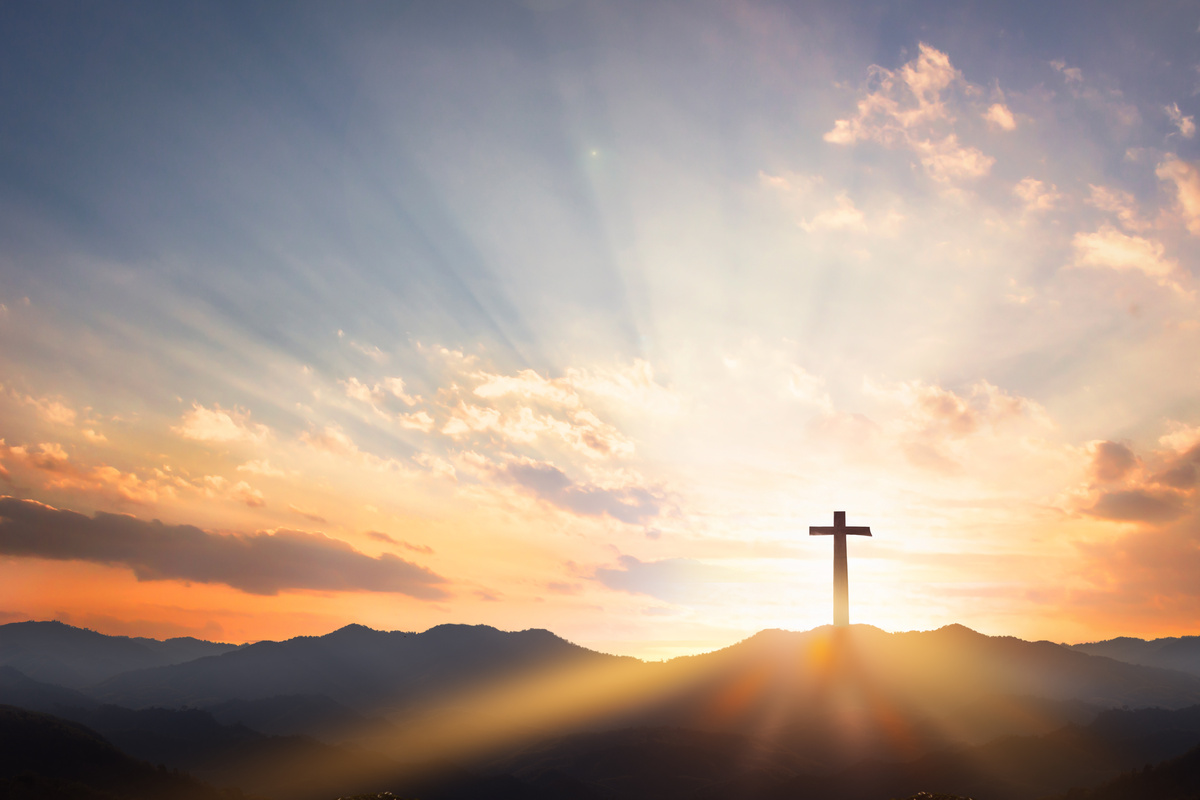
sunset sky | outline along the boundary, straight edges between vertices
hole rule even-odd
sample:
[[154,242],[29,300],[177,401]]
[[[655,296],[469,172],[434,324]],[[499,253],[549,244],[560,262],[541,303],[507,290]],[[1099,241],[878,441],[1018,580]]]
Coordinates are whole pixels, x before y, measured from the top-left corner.
[[831,620],[831,540],[807,535],[839,509],[875,535],[850,541],[851,620],[900,631],[961,623],[986,633],[1066,641],[1200,634],[1200,10],[1194,2],[1004,4],[752,2],[424,1],[384,3],[7,3],[0,12],[0,496],[0,622],[53,618],[107,633],[243,641],[326,633],[348,623],[411,631],[449,622],[546,629],[591,648],[655,659],[723,647],[763,628],[808,629]]

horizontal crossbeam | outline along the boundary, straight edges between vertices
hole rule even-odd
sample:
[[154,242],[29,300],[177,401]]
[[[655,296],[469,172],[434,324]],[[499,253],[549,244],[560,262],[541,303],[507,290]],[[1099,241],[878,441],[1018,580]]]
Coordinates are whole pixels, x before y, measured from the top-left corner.
[[810,526],[810,535],[833,535],[837,534],[870,536],[872,535],[869,527],[857,527],[815,526]]

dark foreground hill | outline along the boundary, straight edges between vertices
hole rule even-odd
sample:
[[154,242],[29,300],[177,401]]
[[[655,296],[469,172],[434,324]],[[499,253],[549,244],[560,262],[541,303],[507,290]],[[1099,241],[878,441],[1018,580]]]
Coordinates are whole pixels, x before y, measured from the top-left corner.
[[209,642],[188,637],[164,640],[110,636],[52,621],[42,622],[31,621],[0,625],[0,666],[10,666],[35,679],[70,688],[79,689],[131,670],[175,664],[207,656],[218,655],[237,649],[235,645]]
[[1200,797],[1200,745],[1180,757],[1152,766],[1148,764],[1140,769],[1134,769],[1094,789],[1070,791],[1053,800],[1195,800]]
[[837,798],[841,800],[876,800],[936,790],[983,800],[1023,800],[1101,783],[1124,771],[1178,756],[1200,743],[1200,706],[1179,710],[1106,711],[1088,726],[1068,726],[1041,737],[1003,737],[982,745],[936,752],[905,762],[862,761],[832,773],[774,741],[669,728],[637,729],[577,735],[539,744],[493,765],[494,771],[532,781],[552,774],[573,779],[601,796],[641,800],[717,800],[734,796],[744,800],[791,800],[795,798]]
[[7,706],[0,707],[0,797],[16,800],[164,800],[228,800],[239,795],[220,792],[187,776],[157,768],[128,756],[86,727],[47,715]]

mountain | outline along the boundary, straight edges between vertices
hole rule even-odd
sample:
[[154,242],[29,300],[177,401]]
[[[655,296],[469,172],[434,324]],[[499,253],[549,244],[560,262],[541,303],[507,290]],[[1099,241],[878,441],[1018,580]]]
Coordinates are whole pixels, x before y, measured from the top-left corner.
[[1177,670],[1200,676],[1200,636],[1186,636],[1146,640],[1124,637],[1098,642],[1073,645],[1073,649],[1092,655],[1104,656],[1129,663]]
[[1154,766],[1147,764],[1143,768],[1132,770],[1099,787],[1088,790],[1073,790],[1053,800],[1194,800],[1200,796],[1200,745],[1179,757]]
[[905,762],[860,761],[843,770],[829,772],[803,754],[781,747],[778,741],[670,728],[644,728],[575,735],[541,743],[492,765],[493,773],[510,775],[531,783],[550,774],[571,779],[602,796],[638,800],[718,800],[732,796],[747,800],[788,800],[799,797],[836,797],[840,800],[876,800],[933,790],[985,800],[1021,800],[1103,782],[1123,771],[1180,755],[1200,742],[1200,706],[1174,711],[1155,709],[1106,711],[1088,726],[1068,726],[1042,736],[1003,737],[981,745],[934,752]]
[[159,798],[177,800],[228,800],[228,796],[187,776],[158,769],[128,756],[88,728],[48,715],[8,706],[0,707],[0,797],[48,800],[155,800]]
[[[936,791],[993,800],[1038,796],[1108,780],[1120,770],[1177,756],[1200,741],[1200,676],[1128,663],[1052,643],[984,636],[961,626],[893,635],[869,626],[762,632],[720,651],[655,664],[593,652],[541,630],[502,632],[486,626],[444,625],[419,634],[375,631],[356,624],[323,636],[255,644],[186,662],[125,672],[88,687],[85,695],[0,668],[0,698],[22,696],[53,709],[84,723],[129,753],[190,771],[205,780],[282,800],[320,800],[383,789],[424,800],[658,798],[775,800],[798,795],[868,800]],[[1134,711],[1096,712],[1125,705]],[[354,747],[328,744],[352,739]]]
[[842,629],[826,627],[802,633],[767,630],[724,650],[647,666],[660,669],[655,692],[643,702],[608,716],[610,726],[662,726],[721,731],[768,738],[828,764],[847,764],[862,757],[903,760],[939,748],[975,744],[1006,734],[1041,735],[1068,723],[1089,720],[1099,709],[1123,706],[1176,708],[1200,703],[1200,677],[1092,656],[1049,642],[1027,642],[1009,637],[988,637],[958,625],[927,632],[888,633],[866,625]]
[[188,637],[163,640],[110,636],[53,621],[29,621],[0,625],[0,666],[10,666],[35,679],[74,689],[80,689],[127,671],[180,663],[208,656],[220,655],[236,649],[235,645],[209,642]]
[[55,713],[61,709],[72,708],[89,709],[98,705],[95,700],[78,691],[32,679],[10,666],[2,666],[0,670],[0,704],[9,705],[40,712]]
[[241,725],[266,734],[283,735],[307,735],[332,743],[354,740],[367,736],[379,737],[397,734],[395,726],[384,718],[366,716],[322,695],[280,695],[274,697],[251,700],[228,700],[204,708],[218,721],[227,725]]
[[[331,711],[338,705],[363,716],[389,715],[396,728],[377,732],[371,746],[382,752],[405,752],[413,760],[513,748],[540,738],[579,731],[643,727],[671,727],[769,738],[836,767],[866,756],[903,760],[940,748],[980,743],[1002,735],[1041,735],[1070,722],[1088,721],[1098,710],[1120,706],[1176,708],[1200,703],[1200,677],[1093,656],[1055,643],[985,636],[958,625],[927,632],[888,633],[869,626],[825,627],[806,632],[764,631],[724,650],[662,663],[644,663],[585,650],[541,629],[510,633],[483,626],[441,625],[418,635],[349,626],[325,636],[257,643],[211,658],[124,673],[88,689],[100,701],[134,707],[215,707],[227,721],[277,720],[269,726],[278,732],[302,731],[333,742],[354,737]],[[292,728],[280,727],[295,705]],[[307,696],[309,700],[279,701],[284,695]]]
[[104,701],[132,707],[197,705],[214,706],[234,700],[264,700],[284,695],[320,695],[359,711],[373,713],[390,708],[400,708],[479,683],[500,680],[532,670],[594,664],[629,663],[635,659],[605,655],[574,645],[545,630],[503,632],[487,626],[440,625],[422,633],[384,632],[352,624],[322,637],[298,637],[282,642],[260,642],[211,658],[122,674],[91,687],[90,694]]

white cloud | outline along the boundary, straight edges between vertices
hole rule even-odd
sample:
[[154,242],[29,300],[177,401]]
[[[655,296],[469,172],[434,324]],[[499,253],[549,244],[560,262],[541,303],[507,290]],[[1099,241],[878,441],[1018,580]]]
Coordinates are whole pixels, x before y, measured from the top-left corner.
[[1090,191],[1089,204],[1115,215],[1119,223],[1127,230],[1138,232],[1143,231],[1149,228],[1149,223],[1140,218],[1135,199],[1130,193],[1096,185],[1089,185]]
[[412,430],[416,430],[426,433],[432,432],[436,425],[436,421],[426,411],[423,410],[412,413],[404,414],[398,414],[395,419],[401,427]]
[[535,370],[523,370],[514,376],[508,376],[484,373],[477,374],[484,381],[474,389],[474,394],[483,398],[494,398],[515,396],[528,400],[536,400],[563,407],[575,408],[580,406],[580,399],[568,381],[543,378]]
[[986,469],[991,465],[980,459],[981,447],[995,457],[1014,446],[1019,450],[1025,446],[1021,436],[1014,435],[1022,425],[1041,431],[1053,426],[1048,415],[1040,405],[1030,399],[1010,394],[987,381],[979,381],[972,385],[969,392],[961,395],[937,385],[915,380],[889,385],[877,385],[868,380],[864,384],[864,393],[885,402],[889,406],[883,423],[908,461],[918,467],[944,473],[958,473],[968,469]]
[[435,425],[433,418],[424,410],[413,413],[393,413],[384,406],[387,395],[393,397],[410,407],[416,405],[420,399],[406,393],[403,380],[398,377],[386,377],[372,386],[368,385],[351,376],[348,380],[340,381],[345,388],[346,396],[367,404],[377,413],[384,418],[393,419],[405,428],[429,432]]
[[[823,136],[826,142],[848,145],[861,141],[876,141],[887,147],[903,146],[915,151],[928,174],[940,182],[979,177],[988,173],[995,160],[976,148],[960,144],[955,133],[947,130],[955,120],[948,107],[948,90],[958,84],[970,91],[970,87],[951,63],[948,55],[921,42],[918,57],[894,72],[873,64],[868,73],[874,89],[858,99],[856,115],[836,121],[834,127]],[[996,116],[1016,125],[1006,107],[996,103]]]
[[959,146],[956,134],[951,134],[941,139],[928,139],[912,142],[913,149],[918,153],[920,161],[932,178],[941,182],[948,182],[955,179],[967,179],[981,177],[989,173],[996,159],[985,154],[979,148]]
[[1179,108],[1177,102],[1163,108],[1172,122],[1178,129],[1181,136],[1187,139],[1193,138],[1195,134],[1196,128],[1193,116],[1184,116]]
[[398,377],[385,377],[377,387],[381,386],[393,396],[405,403],[406,405],[413,406],[418,402],[418,398],[412,396],[406,393],[404,381]]
[[238,472],[241,472],[269,477],[283,477],[287,474],[282,470],[272,466],[267,459],[247,461],[236,468]]
[[1195,166],[1171,155],[1157,166],[1156,173],[1161,180],[1169,180],[1174,183],[1178,207],[1189,232],[1200,237],[1200,171]]
[[365,403],[375,406],[379,397],[378,387],[373,389],[362,383],[355,376],[341,382],[345,387],[347,396]]
[[225,410],[215,403],[211,410],[195,402],[192,409],[184,414],[180,425],[172,427],[171,430],[184,438],[198,441],[221,442],[262,442],[267,438],[270,432],[266,425],[249,422],[249,413],[238,409]]
[[819,376],[815,376],[798,366],[793,365],[789,371],[788,380],[788,388],[793,397],[801,401],[814,406],[827,413],[833,412],[833,404],[831,398],[826,389],[825,380]]
[[360,450],[354,441],[336,425],[329,425],[320,430],[301,433],[300,441],[312,449],[378,470],[393,470],[408,471],[404,464],[392,458],[385,458]]
[[1200,425],[1192,426],[1176,421],[1167,421],[1170,432],[1159,438],[1159,443],[1178,454],[1183,454],[1200,444]]
[[107,437],[101,433],[91,429],[86,429],[81,432],[86,440],[95,444],[101,444],[107,442]]
[[236,500],[250,507],[261,507],[265,505],[265,501],[262,492],[254,488],[244,481],[241,481],[232,487],[230,494]]
[[801,221],[800,227],[807,232],[822,230],[851,231],[865,231],[867,227],[863,213],[855,205],[853,200],[843,191],[835,199],[835,206],[819,213],[810,221]]
[[1053,210],[1063,198],[1054,184],[1047,184],[1031,177],[1026,177],[1016,184],[1013,189],[1014,195],[1021,199],[1027,212],[1039,212]]
[[75,410],[66,404],[62,399],[45,397],[39,398],[27,395],[22,399],[25,404],[33,406],[38,416],[44,421],[59,425],[73,426],[77,415]]
[[1075,84],[1081,84],[1083,80],[1082,72],[1079,68],[1067,67],[1065,61],[1061,60],[1050,61],[1051,66],[1062,75],[1065,81],[1068,85]]
[[[376,346],[355,341],[351,341],[350,346],[367,357],[381,364],[387,361],[388,355]],[[339,331],[339,337],[343,333]]]
[[1001,103],[995,103],[989,107],[987,111],[981,116],[991,125],[999,128],[1003,130],[1010,131],[1016,129],[1016,120],[1010,109],[1005,105]]
[[1140,272],[1156,280],[1161,285],[1179,288],[1170,278],[1177,266],[1177,261],[1164,256],[1164,249],[1161,243],[1141,237],[1128,235],[1109,225],[1105,225],[1093,233],[1076,233],[1072,241],[1075,257],[1071,267],[1111,268],[1116,270]]

